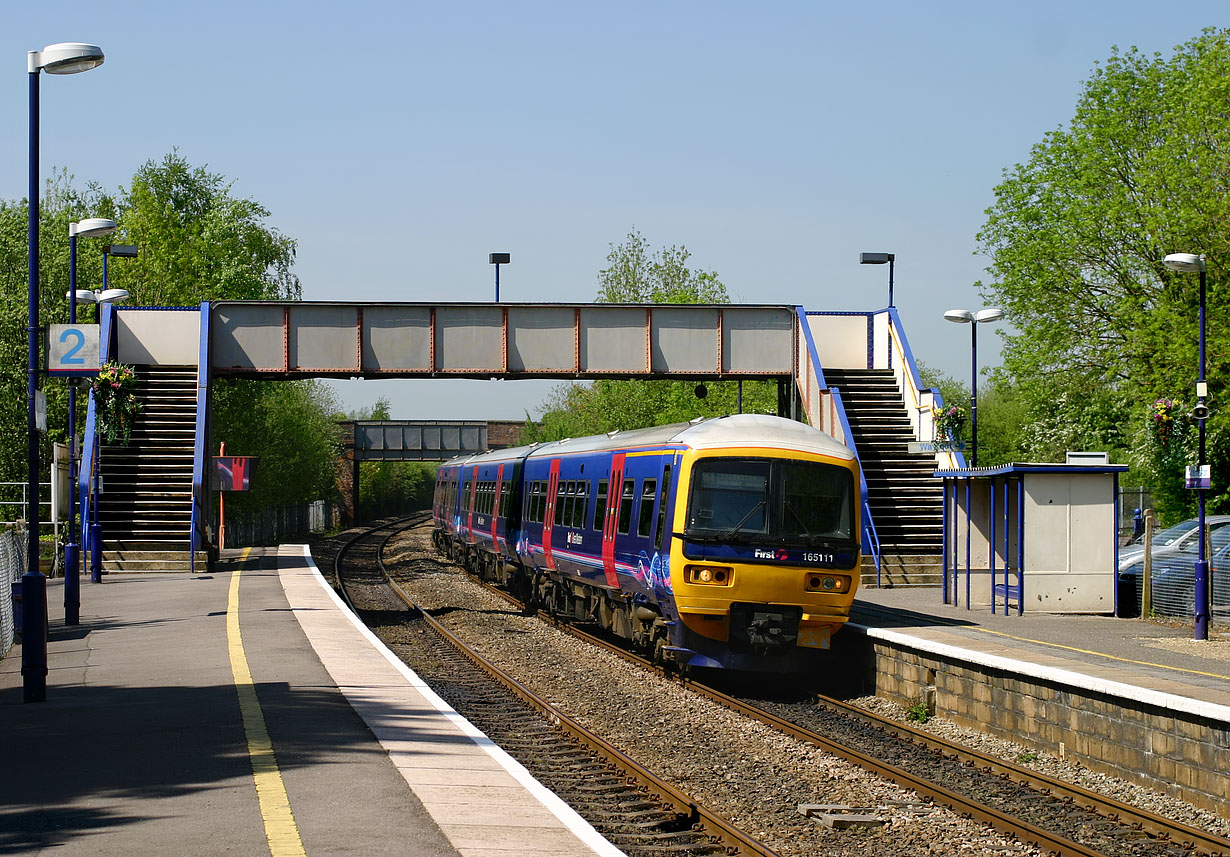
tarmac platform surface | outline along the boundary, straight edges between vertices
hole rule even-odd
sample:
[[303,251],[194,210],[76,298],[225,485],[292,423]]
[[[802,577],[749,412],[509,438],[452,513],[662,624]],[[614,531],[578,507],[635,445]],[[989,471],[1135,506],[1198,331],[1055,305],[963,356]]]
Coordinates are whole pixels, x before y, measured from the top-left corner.
[[[20,645],[0,663],[0,729],[4,776],[0,778],[0,854],[115,855],[407,855],[415,857],[621,854],[434,694],[351,616],[298,545],[227,553],[218,570],[205,574],[112,574],[81,589],[81,625],[64,626],[62,579],[48,581],[50,628],[47,702],[23,704]],[[1215,625],[1211,641],[1193,641],[1191,629],[1102,616],[1002,614],[941,604],[938,589],[861,589],[848,632],[903,639],[1035,675],[1052,671],[1094,687],[1140,695],[1230,723],[1230,629]]]
[[64,626],[62,580],[48,581],[50,624],[46,702],[23,704],[20,645],[0,663],[0,730],[5,776],[0,777],[0,853],[76,855],[381,855],[502,857],[622,853],[427,688],[371,636],[336,597],[300,547],[255,549],[238,570],[199,574],[108,574],[102,584],[82,585],[80,625]]

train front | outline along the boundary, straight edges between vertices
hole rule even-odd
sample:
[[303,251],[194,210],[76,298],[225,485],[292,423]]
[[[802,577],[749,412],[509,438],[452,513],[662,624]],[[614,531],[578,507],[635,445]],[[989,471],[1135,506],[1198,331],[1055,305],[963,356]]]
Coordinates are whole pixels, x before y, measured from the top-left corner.
[[778,443],[743,448],[695,449],[685,454],[674,516],[676,526],[670,562],[673,597],[682,628],[676,635],[675,659],[689,666],[776,672],[799,672],[811,666],[817,650],[828,649],[831,636],[847,619],[860,576],[859,471],[854,455],[826,435],[796,423]]

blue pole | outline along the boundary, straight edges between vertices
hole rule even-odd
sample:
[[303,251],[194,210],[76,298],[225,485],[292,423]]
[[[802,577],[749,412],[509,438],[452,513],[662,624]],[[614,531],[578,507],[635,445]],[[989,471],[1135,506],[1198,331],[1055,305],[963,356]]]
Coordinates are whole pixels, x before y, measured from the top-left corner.
[[[95,399],[95,430],[93,440],[93,470],[90,535],[91,573],[91,583],[102,583],[101,553],[102,549],[102,529],[99,519],[98,509],[100,492],[99,483],[101,476],[101,452],[98,435],[99,402]],[[102,341],[102,318],[105,304],[97,303],[96,318],[99,325],[100,333],[99,351],[101,359],[106,350]],[[104,249],[103,258],[103,291],[107,291],[107,253]]]
[[[1206,544],[1206,490],[1200,486],[1197,490],[1198,506],[1199,558],[1194,567],[1194,606],[1195,618],[1194,637],[1198,640],[1208,640],[1209,612],[1209,566]],[[1202,256],[1199,277],[1199,389],[1198,406],[1203,414],[1204,398],[1203,393],[1206,380],[1206,279],[1205,264]],[[1198,419],[1199,440],[1198,445],[1198,476],[1202,476],[1206,450],[1206,419],[1201,415]]]
[[[65,572],[64,593],[65,625],[78,625],[80,620],[80,597],[79,546],[76,540],[76,513],[75,496],[71,496],[69,504],[68,541],[64,550]],[[68,404],[69,472],[70,494],[75,495],[77,474],[75,413],[76,409],[76,388],[75,379],[69,379]],[[77,238],[75,224],[70,224],[70,260],[69,325],[76,325],[76,268]]]
[[46,602],[46,579],[39,567],[39,440],[36,422],[36,396],[38,389],[39,252],[39,157],[39,68],[32,68],[29,73],[29,166],[28,207],[28,425],[27,570],[23,577],[22,604],[23,617],[22,656],[23,702],[42,702],[46,700],[47,649]]

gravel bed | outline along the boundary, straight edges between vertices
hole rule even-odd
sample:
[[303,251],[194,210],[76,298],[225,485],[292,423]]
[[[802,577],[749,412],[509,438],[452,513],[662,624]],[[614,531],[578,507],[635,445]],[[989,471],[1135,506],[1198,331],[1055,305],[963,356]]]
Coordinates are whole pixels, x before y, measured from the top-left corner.
[[[1079,763],[1014,742],[963,727],[941,717],[932,717],[922,724],[915,722],[909,724],[915,728],[964,745],[1051,777],[1072,783],[1131,805],[1230,839],[1230,820],[1159,792],[1112,775],[1096,772]],[[847,700],[852,704],[903,723],[908,722],[907,707],[891,700],[873,696]]]
[[[942,808],[920,802],[918,796],[838,758],[745,719],[662,678],[632,668],[617,657],[585,646],[540,620],[511,613],[508,606],[453,567],[436,559],[427,528],[420,528],[392,544],[384,557],[410,596],[449,629],[528,686],[710,808],[758,837],[785,857],[797,855],[1037,855],[1041,852]],[[885,821],[884,826],[832,829],[799,813],[799,804],[837,804],[859,809]]]

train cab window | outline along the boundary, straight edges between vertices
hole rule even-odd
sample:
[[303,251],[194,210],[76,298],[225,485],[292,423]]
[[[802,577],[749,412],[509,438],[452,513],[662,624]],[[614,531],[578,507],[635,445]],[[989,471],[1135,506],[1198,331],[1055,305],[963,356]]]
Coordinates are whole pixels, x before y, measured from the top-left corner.
[[651,536],[651,529],[653,521],[654,504],[657,496],[656,487],[657,483],[656,479],[645,479],[642,485],[637,533],[638,537],[647,538]]
[[624,480],[619,510],[619,522],[618,533],[623,534],[628,534],[630,530],[633,503],[635,498],[635,479],[630,479]]
[[595,509],[592,529],[605,532],[605,517],[607,502],[607,496],[609,488],[608,480],[604,479],[599,481],[597,493],[595,501]]

